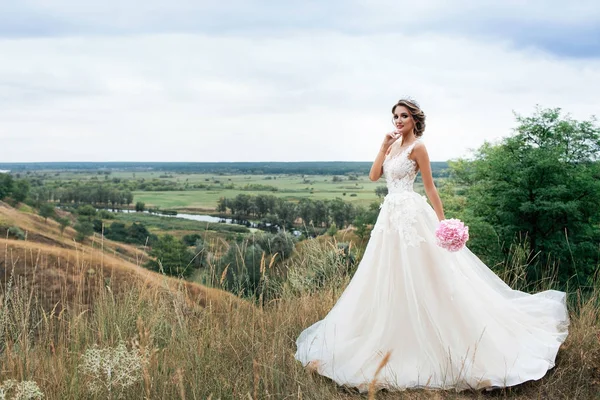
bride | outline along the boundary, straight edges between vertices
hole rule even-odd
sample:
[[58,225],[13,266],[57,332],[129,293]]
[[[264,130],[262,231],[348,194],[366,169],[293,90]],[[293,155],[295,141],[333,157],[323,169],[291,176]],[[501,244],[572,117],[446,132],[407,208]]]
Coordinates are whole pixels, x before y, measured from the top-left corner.
[[[380,151],[373,164],[369,177],[373,182],[385,174],[388,190],[363,257],[353,278],[328,315],[303,331],[296,340],[297,350],[295,356],[303,365],[345,386],[355,387],[364,393],[373,381],[377,389],[399,390],[417,388],[465,390],[512,386],[530,380],[540,379],[554,364],[559,347],[566,338],[569,321],[564,292],[549,290],[534,294],[513,290],[467,248],[452,253],[438,246],[434,232],[439,222],[445,218],[441,201],[434,185],[427,150],[420,140],[425,128],[425,115],[415,101],[401,100],[392,108],[393,120],[397,130],[386,135]],[[413,191],[413,181],[420,170],[427,196],[433,207],[428,204],[425,197]]]

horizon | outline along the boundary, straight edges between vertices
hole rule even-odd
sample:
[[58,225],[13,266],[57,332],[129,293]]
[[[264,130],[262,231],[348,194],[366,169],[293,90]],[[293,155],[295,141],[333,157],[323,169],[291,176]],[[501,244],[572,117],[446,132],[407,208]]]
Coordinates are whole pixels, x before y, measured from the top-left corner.
[[[372,161],[366,160],[367,161],[355,160],[321,160],[305,161],[301,160],[295,161],[205,161],[207,162],[201,161],[83,161],[38,161],[24,162],[20,161],[10,162],[0,162],[0,166],[5,167],[5,166],[25,164],[27,165],[34,164],[219,164],[223,163],[236,164],[259,164],[290,163],[372,163]],[[431,160],[432,163],[446,163],[450,160],[439,161],[441,160]]]

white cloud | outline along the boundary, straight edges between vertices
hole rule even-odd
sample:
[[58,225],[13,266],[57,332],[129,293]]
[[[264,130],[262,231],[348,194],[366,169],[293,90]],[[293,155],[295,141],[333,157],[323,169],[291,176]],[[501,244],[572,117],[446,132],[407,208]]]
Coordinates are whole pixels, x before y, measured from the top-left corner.
[[562,59],[532,48],[515,49],[510,43],[485,41],[465,36],[442,34],[344,34],[327,31],[298,31],[269,37],[166,34],[147,35],[16,39],[0,40],[0,154],[0,161],[57,161],[78,160],[101,161],[225,161],[372,160],[384,134],[390,127],[390,107],[402,94],[418,98],[429,118],[424,138],[434,161],[465,155],[468,148],[478,147],[484,140],[506,136],[514,125],[513,110],[529,115],[536,105],[561,108],[584,120],[599,109],[600,59]]
[[221,3],[210,0],[147,0],[142,3],[136,0],[106,0],[102,1],[78,0],[24,0],[17,2],[0,2],[0,19],[5,22],[18,21],[28,28],[27,20],[44,21],[59,31],[76,29],[101,33],[108,33],[117,31],[159,33],[192,31],[199,32],[222,27],[247,31],[256,30],[261,24],[280,29],[286,25],[298,28],[325,27],[367,29],[372,32],[392,24],[395,28],[409,27],[412,33],[424,26],[430,28],[432,23],[455,26],[485,23],[491,21],[519,22],[528,24],[542,22],[556,27],[570,25],[597,24],[600,17],[600,10],[596,0],[578,0],[569,2],[554,0],[508,0],[500,1],[478,0],[431,0],[418,2],[406,0],[307,0],[300,2],[275,2],[267,0],[231,0]]

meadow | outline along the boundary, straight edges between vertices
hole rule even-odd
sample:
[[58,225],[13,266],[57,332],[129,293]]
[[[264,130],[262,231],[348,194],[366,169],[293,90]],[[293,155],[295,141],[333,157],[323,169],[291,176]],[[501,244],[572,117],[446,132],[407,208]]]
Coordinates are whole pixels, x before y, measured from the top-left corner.
[[[271,194],[287,200],[298,201],[303,198],[309,198],[315,200],[331,200],[338,197],[355,205],[367,206],[372,202],[380,200],[374,190],[380,186],[385,186],[385,177],[373,183],[366,174],[353,174],[351,178],[347,175],[269,174],[232,174],[178,173],[170,171],[157,172],[147,171],[111,171],[107,174],[89,171],[68,171],[38,170],[35,175],[43,175],[44,180],[59,185],[66,182],[99,182],[116,180],[120,182],[135,181],[139,182],[157,180],[175,185],[178,190],[163,190],[157,191],[133,190],[134,202],[143,201],[147,207],[202,213],[214,212],[219,198],[223,197],[232,198],[240,194]],[[415,190],[423,192],[422,184],[419,179],[415,184]],[[193,188],[194,185],[207,185],[207,188]],[[340,180],[335,182],[334,175]]]
[[[290,270],[307,272],[307,265],[327,278],[320,290],[291,282],[277,288],[279,296],[265,304],[256,304],[225,292],[156,274],[107,254],[101,249],[111,243],[101,238],[74,249],[62,249],[41,244],[0,239],[5,286],[0,302],[0,358],[3,385],[0,390],[10,398],[47,399],[319,399],[450,399],[455,400],[501,398],[520,399],[597,399],[600,388],[599,286],[585,299],[576,292],[570,295],[571,319],[570,335],[559,353],[556,366],[541,380],[491,392],[469,391],[460,392],[411,390],[403,392],[373,391],[362,394],[307,371],[294,359],[295,339],[300,331],[325,315],[349,281],[349,276],[341,273],[346,267],[340,259],[329,255],[337,249],[336,242],[353,240],[341,232],[335,237],[306,240],[287,266]],[[502,277],[514,287],[520,287],[523,267],[518,257],[505,268]],[[542,281],[536,289],[553,288],[552,281]],[[50,223],[49,230],[56,231],[56,224]]]

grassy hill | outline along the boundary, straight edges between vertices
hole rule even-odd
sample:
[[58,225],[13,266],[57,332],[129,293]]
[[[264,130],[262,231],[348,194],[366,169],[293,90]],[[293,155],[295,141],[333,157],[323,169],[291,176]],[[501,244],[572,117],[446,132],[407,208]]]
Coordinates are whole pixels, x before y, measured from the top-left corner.
[[[209,304],[217,308],[221,303],[233,302],[241,304],[246,303],[227,292],[155,273],[141,266],[147,259],[147,254],[136,247],[102,238],[93,237],[82,244],[74,241],[75,231],[68,227],[61,235],[58,223],[50,218],[46,221],[38,215],[17,210],[0,201],[0,241],[0,279],[4,282],[14,279],[25,281],[45,310],[76,300],[83,304],[92,304],[91,300],[99,287],[106,287],[116,294],[130,290],[133,285],[154,290],[164,290],[179,293],[185,291],[187,302],[203,307]],[[8,239],[8,227],[18,227],[25,235],[25,240]]]
[[[360,399],[365,397],[304,370],[294,358],[295,340],[300,331],[326,314],[340,295],[349,278],[341,275],[319,289],[310,286],[304,291],[283,290],[278,298],[261,306],[254,306],[226,292],[163,276],[140,267],[145,255],[141,249],[96,238],[81,245],[73,241],[74,232],[68,228],[62,237],[57,224],[26,211],[20,211],[0,202],[0,232],[5,238],[8,226],[17,226],[26,233],[27,240],[0,239],[0,386],[10,378],[32,392],[34,386],[48,399],[179,399]],[[541,380],[490,393],[409,391],[400,393],[372,393],[370,398],[391,399],[595,399],[600,391],[600,288],[590,299],[577,301],[573,308],[569,338],[559,353],[556,366]],[[288,267],[301,273],[315,267],[327,271],[340,271],[345,267],[327,253],[335,246],[335,239],[322,237],[300,243]]]

